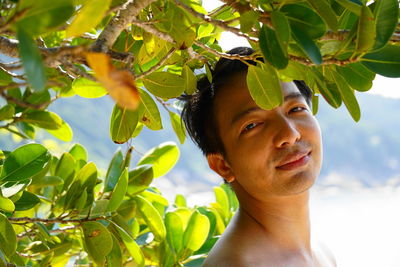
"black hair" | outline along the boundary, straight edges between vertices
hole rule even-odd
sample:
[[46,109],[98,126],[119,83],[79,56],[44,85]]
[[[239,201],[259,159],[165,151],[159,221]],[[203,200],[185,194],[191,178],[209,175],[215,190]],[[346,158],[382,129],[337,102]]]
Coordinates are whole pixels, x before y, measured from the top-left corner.
[[[212,74],[212,82],[209,81],[205,74],[197,83],[197,91],[192,95],[184,97],[185,103],[182,113],[182,117],[189,135],[205,155],[216,153],[220,153],[225,155],[224,147],[219,134],[215,119],[214,108],[214,99],[218,90],[228,83],[234,75],[248,70],[248,65],[239,60],[234,60],[225,58],[221,58],[216,64]],[[308,105],[311,106],[311,101],[312,93],[309,87],[302,81],[294,80],[294,82],[305,99]],[[246,47],[237,47],[227,52],[227,54],[244,55],[248,56],[255,52],[252,48]],[[256,61],[246,60],[247,64],[256,65]]]

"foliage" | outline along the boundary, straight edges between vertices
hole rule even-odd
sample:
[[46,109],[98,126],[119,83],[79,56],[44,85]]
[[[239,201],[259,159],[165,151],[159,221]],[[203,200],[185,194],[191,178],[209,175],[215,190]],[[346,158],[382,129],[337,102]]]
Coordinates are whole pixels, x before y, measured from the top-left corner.
[[[194,93],[197,79],[205,74],[212,81],[210,70],[220,57],[255,61],[259,64],[249,69],[247,81],[251,94],[257,104],[266,109],[275,107],[282,102],[280,81],[305,80],[314,92],[315,113],[319,94],[335,109],[344,103],[355,122],[362,116],[354,91],[364,92],[370,89],[376,73],[389,77],[400,77],[399,10],[398,0],[293,0],[289,1],[249,0],[225,0],[222,6],[210,12],[205,11],[199,0],[146,0],[136,1],[108,0],[0,0],[0,53],[11,58],[0,64],[0,93],[2,100],[0,111],[0,128],[23,138],[34,139],[37,129],[43,129],[63,141],[72,141],[72,129],[59,115],[48,110],[48,106],[59,98],[77,95],[88,98],[97,98],[107,94],[117,102],[110,117],[110,137],[116,144],[125,143],[139,135],[143,127],[158,131],[163,128],[159,108],[165,108],[180,142],[185,142],[185,130],[179,117],[180,103],[174,99],[181,95]],[[187,208],[181,196],[177,198],[175,211],[166,211],[168,204],[155,188],[148,188],[154,178],[161,176],[170,170],[179,156],[178,148],[170,142],[150,150],[134,169],[129,169],[129,150],[125,157],[119,152],[113,157],[107,174],[99,179],[96,164],[87,161],[85,149],[78,145],[58,159],[39,144],[30,144],[2,154],[0,233],[1,248],[0,263],[12,262],[18,265],[34,264],[33,259],[40,259],[40,264],[64,265],[70,257],[77,264],[95,263],[116,266],[127,260],[138,264],[170,266],[189,262],[193,256],[206,253],[228,222],[236,205],[228,191],[216,189],[217,204],[207,207]],[[218,43],[222,31],[229,31],[247,40],[256,52],[249,56],[224,54]]]
[[59,157],[50,154],[46,148],[39,144],[28,144],[20,147],[13,151],[3,151],[1,162],[2,173],[0,177],[0,254],[3,266],[8,262],[16,265],[43,266],[63,266],[68,262],[75,265],[92,262],[98,266],[122,266],[129,262],[133,266],[155,265],[160,266],[173,266],[199,263],[213,246],[218,237],[222,233],[238,206],[235,195],[228,186],[215,187],[216,201],[209,207],[188,207],[185,199],[181,194],[176,196],[175,202],[171,206],[156,188],[149,186],[157,174],[163,174],[173,167],[179,154],[177,146],[172,143],[164,143],[148,152],[134,168],[129,169],[131,149],[124,157],[120,151],[116,152],[105,175],[100,175],[94,162],[87,162],[87,154],[84,148],[77,144]]

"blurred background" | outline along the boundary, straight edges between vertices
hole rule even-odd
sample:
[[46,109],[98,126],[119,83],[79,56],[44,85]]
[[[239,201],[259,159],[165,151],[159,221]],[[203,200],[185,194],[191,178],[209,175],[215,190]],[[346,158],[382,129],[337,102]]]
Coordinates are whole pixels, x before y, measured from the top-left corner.
[[[400,79],[390,79],[377,76],[372,89],[366,93],[357,94],[362,113],[361,120],[356,124],[343,106],[336,111],[321,98],[317,116],[323,133],[324,162],[319,180],[312,190],[311,209],[312,236],[326,244],[335,255],[339,267],[400,267],[400,119]],[[80,143],[88,149],[90,159],[105,171],[110,160],[117,149],[127,150],[128,145],[116,145],[109,139],[109,121],[114,103],[108,96],[96,99],[84,99],[78,96],[67,98],[60,98],[48,108],[60,115],[74,130],[74,141],[69,143],[62,143],[43,131],[38,133],[36,139],[55,153],[65,151],[75,143]],[[221,183],[222,179],[210,171],[203,156],[190,139],[180,146],[181,154],[179,162],[167,176],[155,180],[153,185],[158,187],[171,202],[177,193],[183,194],[191,205],[209,204],[214,201],[212,187]],[[156,132],[144,129],[141,134],[129,144],[135,147],[132,166],[149,149],[165,141],[179,142],[173,131],[164,109],[159,109],[162,113],[164,129]],[[27,142],[16,138],[0,131],[0,150],[10,150]],[[225,50],[238,46],[248,46],[247,42],[227,33],[223,33],[220,40],[221,47]],[[204,0],[203,3],[207,10],[211,10],[222,4],[218,1]]]

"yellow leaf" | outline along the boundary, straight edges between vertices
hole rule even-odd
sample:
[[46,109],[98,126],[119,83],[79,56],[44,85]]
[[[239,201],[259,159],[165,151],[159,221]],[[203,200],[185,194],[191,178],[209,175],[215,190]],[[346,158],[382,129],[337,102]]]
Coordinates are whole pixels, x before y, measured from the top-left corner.
[[132,110],[135,110],[138,106],[140,102],[140,98],[138,90],[136,86],[135,81],[133,75],[129,71],[125,70],[119,70],[114,67],[111,63],[110,57],[107,54],[101,53],[88,52],[86,55],[87,62],[94,72],[97,80],[105,87],[109,94],[116,102],[120,107],[125,108]]
[[80,10],[75,18],[66,30],[67,37],[79,36],[97,26],[101,21],[109,7],[111,3],[111,0],[88,0]]

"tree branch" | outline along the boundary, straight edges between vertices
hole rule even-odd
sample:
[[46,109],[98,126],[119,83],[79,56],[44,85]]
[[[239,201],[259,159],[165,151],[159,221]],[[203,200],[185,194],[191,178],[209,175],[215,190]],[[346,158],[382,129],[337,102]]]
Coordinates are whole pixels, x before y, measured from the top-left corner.
[[138,1],[131,2],[127,4],[125,9],[120,10],[119,15],[115,16],[105,28],[101,33],[96,42],[91,47],[93,51],[100,52],[106,52],[110,48],[111,48],[114,43],[122,31],[131,23],[132,19],[136,17],[141,11],[143,9],[157,0],[142,0]]
[[242,32],[237,28],[229,26],[226,22],[219,20],[214,19],[206,15],[199,13],[190,7],[186,5],[178,0],[173,0],[176,4],[184,9],[194,16],[214,25],[223,29],[227,31],[231,32],[240,37],[243,37],[252,42],[258,42],[258,38],[252,37]]
[[53,218],[49,219],[41,218],[18,217],[17,218],[13,217],[7,219],[11,222],[23,222],[30,223],[39,222],[52,224],[53,223],[60,223],[64,224],[69,223],[80,223],[92,221],[105,220],[111,217],[104,216],[100,216],[100,217],[89,218],[77,219],[63,219]]

